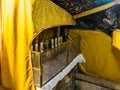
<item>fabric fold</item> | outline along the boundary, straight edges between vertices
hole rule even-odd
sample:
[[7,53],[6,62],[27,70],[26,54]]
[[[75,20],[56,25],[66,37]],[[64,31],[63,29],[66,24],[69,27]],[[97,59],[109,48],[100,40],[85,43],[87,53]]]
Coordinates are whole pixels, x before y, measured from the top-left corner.
[[32,40],[34,33],[34,29],[32,21],[31,3],[30,0],[2,0],[2,61],[1,66],[2,84],[3,86],[13,90],[34,90],[34,84],[32,68],[30,53],[30,44]]

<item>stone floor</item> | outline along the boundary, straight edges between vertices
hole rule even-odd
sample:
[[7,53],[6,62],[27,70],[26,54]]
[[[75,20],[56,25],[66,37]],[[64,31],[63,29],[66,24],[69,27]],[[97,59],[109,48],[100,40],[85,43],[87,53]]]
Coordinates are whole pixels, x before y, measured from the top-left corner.
[[111,89],[104,87],[93,84],[83,81],[76,80],[75,82],[76,84],[76,89],[74,90],[111,90]]
[[99,78],[95,77],[97,78],[87,75],[86,75],[81,72],[80,71],[77,65],[63,80],[58,83],[54,90],[120,90],[120,84],[118,83],[117,83],[103,79]]

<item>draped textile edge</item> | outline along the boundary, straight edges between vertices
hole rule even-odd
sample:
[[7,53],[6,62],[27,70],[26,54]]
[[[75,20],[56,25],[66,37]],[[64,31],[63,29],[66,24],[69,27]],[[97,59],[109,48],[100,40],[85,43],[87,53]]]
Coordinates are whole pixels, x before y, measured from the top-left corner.
[[[71,15],[66,11],[51,1],[49,0],[36,0],[35,5],[33,5],[33,21],[35,28],[35,32],[34,37],[35,37],[41,32],[46,29],[58,26],[69,25],[74,25],[75,23],[75,21],[73,19],[72,15]],[[50,12],[50,17],[49,15]]]
[[15,90],[34,90],[34,83],[33,78],[32,65],[30,61],[31,61],[30,56],[30,51],[29,47],[30,41],[33,35],[33,25],[31,15],[31,4],[30,0],[11,0],[13,1],[5,0],[5,1],[3,0],[2,3],[2,31],[2,46],[3,44],[2,51],[2,85],[10,89]]
[[[31,45],[34,38],[35,38],[43,31],[50,28],[55,27],[69,25],[74,25],[75,23],[75,21],[73,19],[72,15],[71,15],[66,11],[60,7],[56,5],[56,4],[51,1],[47,0],[43,0],[44,2],[47,1],[45,4],[45,5],[48,3],[52,6],[51,8],[54,9],[53,7],[55,7],[55,8],[57,11],[58,12],[50,10],[49,9],[50,15],[53,17],[55,15],[53,14],[54,15],[52,16],[52,13],[55,13],[56,13],[56,16],[58,16],[56,20],[56,17],[54,21],[56,22],[52,23],[54,22],[51,23],[48,18],[48,21],[47,18],[43,17],[45,16],[41,14],[45,12],[41,11],[40,14],[39,18],[40,17],[46,19],[46,21],[50,24],[45,25],[45,26],[43,25],[47,23],[46,22],[42,22],[43,26],[41,28],[40,26],[38,30],[38,28],[36,29],[35,27],[35,31],[31,41],[31,44],[29,45]],[[33,5],[33,9],[32,7],[33,13],[34,15],[33,16],[35,15],[39,13],[39,12],[36,12],[36,14],[34,12],[34,3]],[[45,7],[46,6],[42,7],[44,4],[44,3],[41,5],[39,5],[40,7],[45,9]],[[37,23],[35,22],[34,21],[34,16],[33,18],[34,25],[35,24]],[[57,24],[57,19],[59,19],[58,23]],[[43,10],[47,12],[48,10],[46,9],[47,10]],[[60,12],[60,16],[59,14]]]
[[0,85],[1,83],[1,54],[2,42],[2,13],[1,6],[2,6],[1,3],[2,5],[1,0],[0,1]]
[[117,30],[113,31],[112,40],[112,45],[119,50],[120,50],[120,29],[115,29]]
[[116,5],[116,1],[103,5],[100,6],[86,11],[72,16],[74,17],[72,18],[76,19],[89,15],[102,11],[111,7],[115,5]]
[[[88,30],[81,30],[77,29],[75,30],[71,30],[70,37],[70,39],[74,39],[76,36],[80,35],[80,46],[81,52],[84,56],[86,60],[86,61],[85,65],[84,63],[82,64],[78,64],[80,65],[80,69],[86,74],[93,76],[95,76],[110,80],[115,82],[120,83],[120,77],[119,79],[120,70],[119,68],[120,64],[119,66],[120,56],[120,51],[113,47],[112,42],[111,36],[110,38],[107,34],[106,34],[100,31],[93,31],[86,29]],[[120,38],[120,34],[119,32],[119,36]],[[119,40],[120,42],[120,39]]]

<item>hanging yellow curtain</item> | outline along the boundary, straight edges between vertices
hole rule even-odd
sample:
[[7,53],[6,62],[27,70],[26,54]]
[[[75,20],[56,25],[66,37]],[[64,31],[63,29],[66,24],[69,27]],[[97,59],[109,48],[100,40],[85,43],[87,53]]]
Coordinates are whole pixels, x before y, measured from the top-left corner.
[[[113,31],[113,36],[112,39],[113,37],[112,44],[113,46],[119,50],[120,50],[120,29],[115,29],[117,30]],[[120,0],[116,0],[116,4],[120,4]]]
[[33,37],[34,28],[33,27],[31,9],[31,4],[30,0],[2,0],[2,62],[1,66],[2,84],[3,86],[8,88],[12,90],[34,90],[34,84],[33,77],[32,66],[30,56],[30,50],[29,46]]
[[112,43],[113,46],[119,50],[120,50],[120,29],[116,29],[113,33],[113,37],[111,38],[113,38]]
[[75,24],[75,21],[73,19],[72,15],[71,15],[63,9],[55,4],[50,0],[35,0],[35,2],[33,6],[33,20],[35,28],[35,31],[40,33],[41,32],[44,30],[48,28],[50,28],[63,25],[71,25]]
[[[79,36],[80,36],[81,40],[80,38],[80,45],[78,49],[80,48],[81,53],[83,54],[85,59],[86,59],[86,63],[78,64],[80,65],[80,69],[86,74],[97,77],[101,78],[115,82],[120,83],[120,62],[119,64],[120,60],[120,51],[118,49],[114,48],[112,44],[111,45],[112,40],[113,39],[106,34],[100,31],[90,30],[83,30],[75,29],[77,30],[73,29],[75,30],[70,30],[69,37],[71,39],[73,39]],[[116,32],[116,33],[113,34],[117,34],[117,40],[118,38],[118,34],[120,38],[120,34]],[[120,44],[116,44],[119,45],[120,45]]]
[[2,31],[2,23],[1,22],[2,22],[1,18],[2,20],[1,15],[1,0],[0,0],[0,83],[1,81],[1,48],[2,42],[1,44],[2,37],[1,39],[2,35],[1,33]]
[[[30,44],[32,40],[38,33],[46,28],[63,25],[70,25],[74,24],[74,22],[71,15],[64,10],[59,7],[50,1],[48,0],[40,0],[38,1],[36,0],[36,2],[40,2],[40,3],[36,5],[39,6],[38,12],[36,14],[36,10],[35,8],[32,8],[33,12],[33,19],[35,27],[35,32],[34,30],[32,21],[31,8],[31,2],[33,5],[34,0],[2,0],[2,61],[1,65],[2,79],[2,85],[10,89],[15,90],[34,90],[34,82],[33,77],[32,66],[30,56]],[[38,21],[40,22],[36,22],[36,20]],[[38,25],[38,27],[35,26]]]

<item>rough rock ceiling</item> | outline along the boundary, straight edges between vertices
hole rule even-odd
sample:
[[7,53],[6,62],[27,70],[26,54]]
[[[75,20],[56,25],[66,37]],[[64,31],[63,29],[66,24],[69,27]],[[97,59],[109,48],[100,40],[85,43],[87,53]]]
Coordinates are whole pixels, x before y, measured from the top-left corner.
[[[85,29],[100,30],[105,32],[109,34],[114,30],[117,28],[120,28],[120,25],[118,24],[119,22],[118,23],[118,18],[120,18],[120,5],[117,5],[97,13],[92,14],[81,18],[76,19],[76,25],[72,27],[74,28]],[[110,2],[114,2],[116,0],[51,0],[59,6],[66,10],[67,11],[71,14],[73,15],[86,11],[99,6],[110,3]]]
[[53,2],[57,4],[57,5],[61,7],[73,15],[76,14],[77,14],[84,11],[89,10],[89,9],[94,8],[101,5],[114,1],[116,0],[52,0]]

